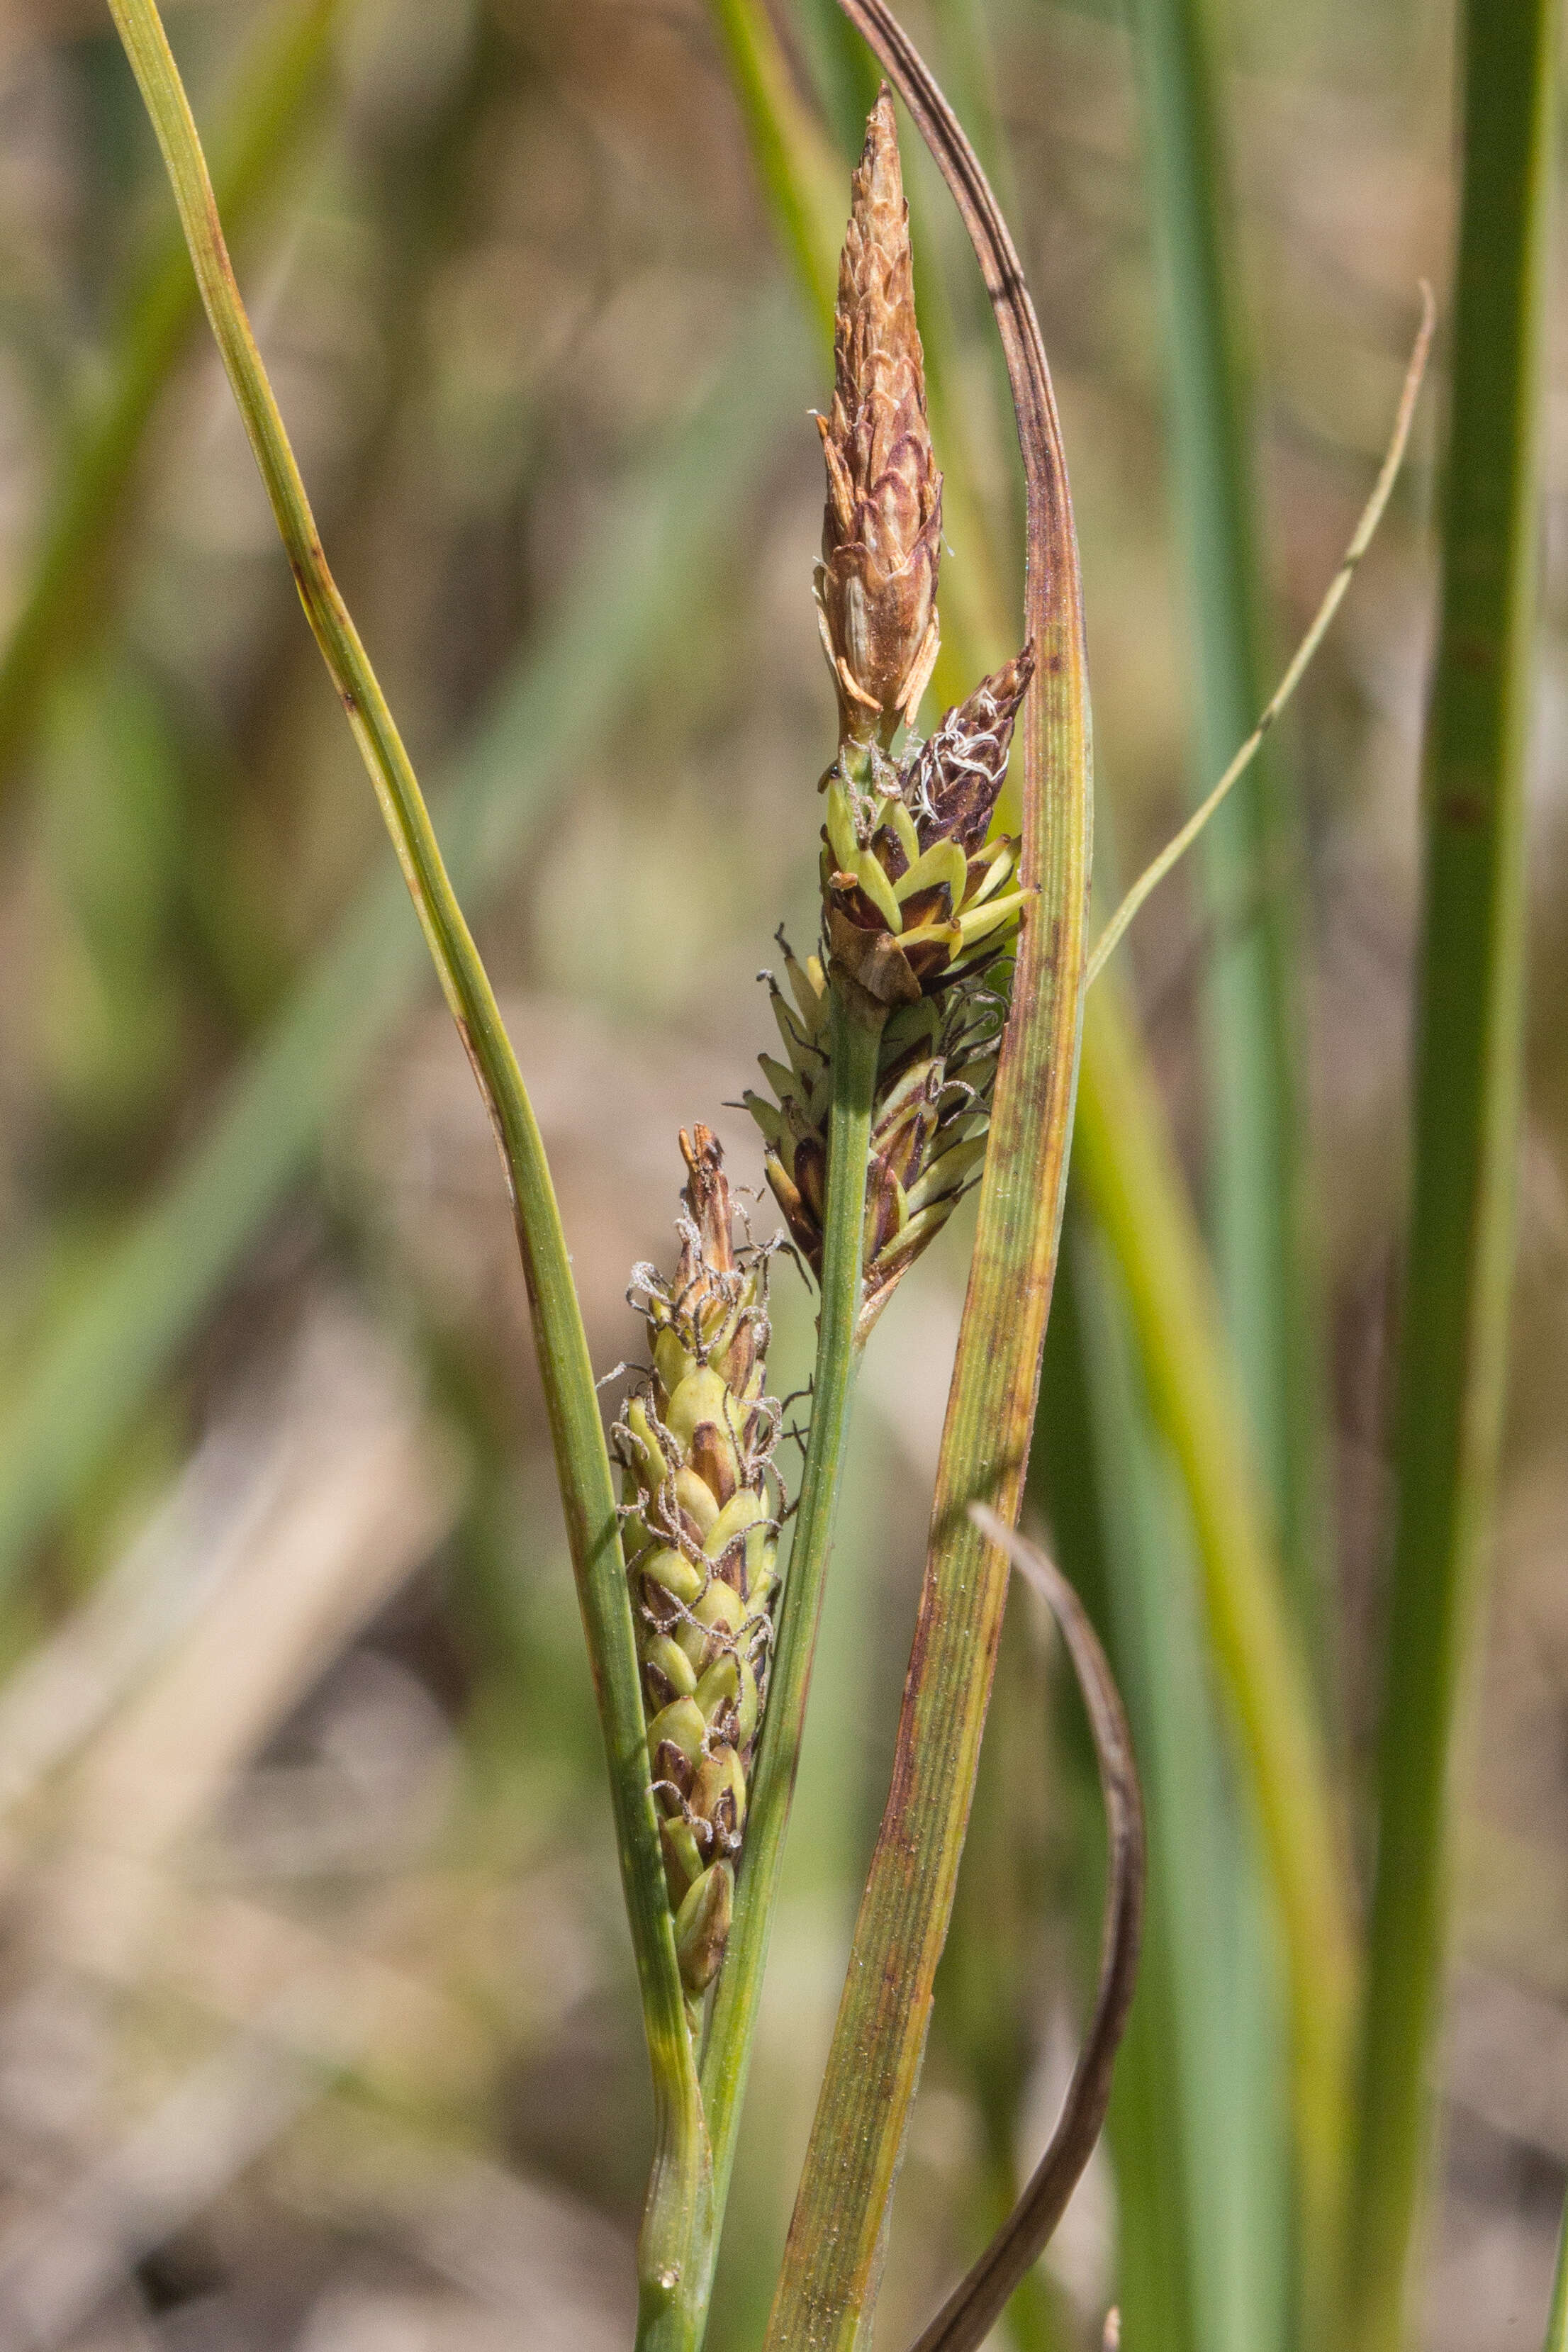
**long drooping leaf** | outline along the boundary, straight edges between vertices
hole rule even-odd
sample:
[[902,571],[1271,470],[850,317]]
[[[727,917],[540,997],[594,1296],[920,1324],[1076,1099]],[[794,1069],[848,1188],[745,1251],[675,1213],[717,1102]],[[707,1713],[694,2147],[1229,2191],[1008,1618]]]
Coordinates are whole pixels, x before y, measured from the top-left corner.
[[1547,237],[1552,213],[1558,9],[1552,0],[1470,1],[1463,20],[1463,185],[1454,314],[1452,416],[1444,509],[1442,615],[1426,753],[1424,901],[1419,963],[1413,1187],[1398,1359],[1395,1541],[1378,1784],[1378,1838],[1344,2342],[1359,2352],[1395,2352],[1417,2220],[1443,1945],[1454,1723],[1476,1631],[1504,1391],[1521,1043],[1525,782],[1542,521],[1541,456]]
[[1037,323],[1015,252],[975,159],[905,35],[877,0],[847,0],[846,13],[866,32],[941,165],[975,245],[1008,360],[1028,494],[1029,556],[1025,586],[1025,635],[1037,648],[1037,670],[1022,724],[1025,777],[1022,881],[1035,896],[1021,929],[1013,1004],[1001,1056],[971,1275],[939,1471],[930,1556],[896,1749],[892,1789],[874,1857],[770,2326],[773,2346],[848,2346],[861,2331],[875,2298],[887,2211],[923,2053],[934,1974],[950,1914],[1006,1586],[1005,1555],[982,1539],[964,1514],[979,1499],[1012,1519],[1021,1494],[1057,1243],[1075,1087],[1089,868],[1089,798],[1088,713],[1077,555],[1058,424]]
[[306,614],[378,801],[444,994],[494,1129],[510,1194],[609,1771],[621,1874],[637,1969],[655,2101],[655,2152],[638,2254],[642,2309],[657,2322],[675,2302],[690,2240],[710,2203],[710,2165],[677,1957],[645,1738],[640,1670],[612,1474],[584,1323],[552,1181],[530,1098],[489,981],[445,864],[417,780],[373,667],[327,563],[305,488],[235,278],[199,138],[154,0],[109,0],[161,148],[203,300]]
[[[102,609],[105,576],[140,454],[160,396],[200,313],[201,305],[178,225],[163,236],[129,296],[106,367],[106,387],[66,454],[31,577],[0,661],[0,793],[9,784],[50,683],[66,659],[80,658]],[[216,142],[216,198],[232,236],[251,216],[290,154],[321,83],[337,0],[290,0],[240,70],[226,125]]]

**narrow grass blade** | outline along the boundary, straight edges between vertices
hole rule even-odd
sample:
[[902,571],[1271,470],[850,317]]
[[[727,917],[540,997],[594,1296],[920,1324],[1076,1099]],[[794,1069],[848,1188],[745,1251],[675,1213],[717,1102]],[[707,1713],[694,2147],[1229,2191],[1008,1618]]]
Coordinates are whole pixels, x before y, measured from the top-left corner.
[[1413,1193],[1398,1358],[1395,1538],[1379,1768],[1377,1852],[1344,2342],[1357,2352],[1391,2352],[1401,2342],[1406,2279],[1419,2213],[1433,2042],[1439,2002],[1455,1721],[1476,1633],[1503,1399],[1521,1055],[1525,782],[1542,527],[1542,427],[1547,241],[1552,209],[1558,10],[1552,0],[1526,0],[1503,10],[1472,0],[1464,12],[1464,174],[1454,312],[1452,415],[1443,519],[1443,604],[1426,756],[1424,896],[1415,1057]]
[[1097,2143],[1110,2097],[1111,2072],[1136,1980],[1142,1917],[1145,1846],[1142,1802],[1125,1714],[1104,1652],[1077,1594],[1045,1555],[984,1506],[972,1505],[969,1517],[1048,1605],[1058,1624],[1082,1692],[1093,1735],[1106,1814],[1109,1862],[1101,1938],[1101,1964],[1094,2010],[1050,2145],[1014,2211],[916,2344],[913,2352],[971,2352],[984,2340],[1047,2242]]
[[[1205,975],[1200,1032],[1205,1098],[1206,1220],[1226,1327],[1239,1372],[1234,1400],[1249,1423],[1295,1615],[1316,1653],[1322,1634],[1322,1397],[1315,1299],[1307,1246],[1310,1171],[1297,954],[1297,878],[1302,827],[1280,759],[1270,748],[1253,764],[1206,835],[1202,863],[1216,942]],[[1190,614],[1198,774],[1215,776],[1250,729],[1267,691],[1265,601],[1258,556],[1250,394],[1230,232],[1215,12],[1202,0],[1137,0],[1131,21],[1141,83],[1149,214],[1162,285],[1172,483],[1184,548],[1183,604]],[[1282,2022],[1252,1841],[1238,1824],[1229,1897],[1215,1929],[1234,1965],[1233,2033],[1252,2053],[1232,2078],[1234,2099],[1216,2153],[1226,2176],[1214,2204],[1226,2236],[1227,2333],[1215,2352],[1276,2352],[1284,2318],[1277,2283],[1289,2264],[1289,2144],[1279,2126]],[[1331,2275],[1335,2255],[1323,2235],[1339,2213],[1339,2192],[1307,2166],[1299,2180],[1307,2206],[1296,2254],[1304,2285]],[[1343,2149],[1319,2148],[1318,2160],[1343,2172]]]
[[[46,691],[66,659],[81,656],[103,608],[105,576],[148,426],[200,309],[183,236],[176,226],[160,243],[129,297],[106,368],[107,386],[93,416],[69,448],[16,619],[0,659],[0,795],[26,749]],[[241,68],[216,148],[216,200],[234,234],[254,215],[294,148],[321,89],[338,0],[291,0],[279,16],[268,19],[256,48]]]
[[1092,948],[1086,972],[1086,987],[1097,978],[1143,904],[1196,840],[1252,762],[1308,669],[1375,533],[1404,457],[1428,355],[1436,315],[1431,289],[1422,282],[1423,316],[1406,374],[1391,440],[1373,490],[1340,565],[1280,681],[1256,726],[1196,811],[1129,889]]
[[934,1972],[949,1917],[1005,1590],[1005,1560],[963,1516],[981,1497],[1014,1517],[1021,1490],[1057,1242],[1075,1083],[1088,880],[1089,809],[1088,716],[1077,557],[1057,419],[1039,335],[1015,252],[975,159],[914,49],[879,0],[847,0],[846,12],[868,38],[940,163],[975,245],[1008,360],[1028,490],[1030,558],[1026,584],[1026,635],[1037,647],[1038,667],[1025,714],[1024,885],[1036,895],[1021,930],[1012,1015],[1004,1039],[972,1269],[939,1474],[931,1555],[897,1743],[891,1794],[878,1843],[769,2331],[771,2346],[849,2346],[866,2323],[875,2296],[888,2206],[923,2052]]
[[1321,1744],[1309,1679],[1281,1605],[1266,1498],[1234,1398],[1217,1300],[1208,1280],[1146,1067],[1110,982],[1089,999],[1075,1141],[1077,1176],[1119,1264],[1155,1412],[1180,1467],[1193,1513],[1215,1662],[1233,1706],[1280,1916],[1289,1984],[1295,2126],[1304,2208],[1321,2244],[1334,2228],[1346,2129],[1347,2076],[1354,1991],[1354,1946]]
[[[309,1170],[326,1124],[422,985],[427,961],[399,877],[389,873],[366,885],[337,937],[231,1086],[208,1130],[159,1200],[113,1252],[88,1296],[30,1371],[20,1403],[0,1431],[0,1579],[15,1577],[31,1543],[103,1460],[291,1183]],[[798,332],[776,304],[765,304],[747,322],[716,390],[680,436],[616,498],[614,526],[592,551],[546,638],[525,661],[439,804],[450,877],[477,901],[504,884],[524,836],[678,641],[685,618],[684,589],[699,581],[785,409],[799,403]]]
[[[1219,941],[1209,975],[1205,1028],[1213,1240],[1222,1297],[1267,1484],[1275,1500],[1292,1596],[1310,1633],[1318,1630],[1321,1409],[1315,1325],[1303,1244],[1307,1176],[1293,907],[1300,822],[1279,761],[1267,755],[1254,766],[1207,837],[1204,862]],[[1216,776],[1250,728],[1265,697],[1263,605],[1255,540],[1249,404],[1230,241],[1212,12],[1199,0],[1138,0],[1132,21],[1142,89],[1150,214],[1163,284],[1173,489],[1186,542],[1186,599],[1193,614],[1199,773]]]

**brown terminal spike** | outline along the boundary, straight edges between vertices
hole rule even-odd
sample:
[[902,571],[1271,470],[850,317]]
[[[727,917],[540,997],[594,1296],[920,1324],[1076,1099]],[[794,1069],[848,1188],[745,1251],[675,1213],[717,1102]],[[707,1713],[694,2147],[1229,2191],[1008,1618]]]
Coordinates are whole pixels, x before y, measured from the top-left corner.
[[840,260],[835,332],[835,388],[830,415],[817,418],[827,472],[822,559],[816,570],[816,593],[823,642],[838,695],[842,740],[886,745],[916,708],[935,660],[939,640],[936,604],[942,489],[928,430],[922,352],[915,315],[908,221],[891,97],[885,83],[868,121],[862,159],[852,179],[852,211]]

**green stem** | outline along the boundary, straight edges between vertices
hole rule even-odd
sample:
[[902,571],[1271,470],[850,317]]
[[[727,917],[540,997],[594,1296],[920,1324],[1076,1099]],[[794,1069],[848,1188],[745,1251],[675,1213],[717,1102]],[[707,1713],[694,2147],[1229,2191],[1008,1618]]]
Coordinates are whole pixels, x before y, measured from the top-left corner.
[[[1241,1374],[1237,1389],[1270,1496],[1298,1616],[1316,1634],[1320,1614],[1312,1563],[1321,1391],[1302,1240],[1305,1172],[1292,885],[1299,828],[1278,760],[1265,754],[1208,829],[1202,859],[1215,940],[1203,1004],[1212,1240],[1226,1320]],[[1182,530],[1194,668],[1199,774],[1213,775],[1249,729],[1264,687],[1260,596],[1250,450],[1250,389],[1240,330],[1212,9],[1202,0],[1134,0],[1151,212],[1163,282],[1173,478]],[[1232,2012],[1237,2040],[1250,2044],[1252,2061],[1233,2070],[1212,2156],[1226,2274],[1237,2284],[1215,2352],[1279,2352],[1282,2310],[1273,2288],[1285,2252],[1278,2223],[1288,2209],[1289,2147],[1279,2124],[1279,2005],[1268,1953],[1256,1924],[1261,1890],[1252,1843],[1242,1829],[1237,1841],[1229,1901],[1213,1926],[1235,1969]],[[1331,2227],[1340,2199],[1326,2189],[1301,2236],[1300,2275],[1307,2284],[1331,2274],[1334,2257],[1317,2225]],[[1310,2167],[1298,2176],[1310,2198]]]
[[1355,2352],[1392,2352],[1402,2339],[1410,2249],[1417,2230],[1446,1920],[1446,1876],[1455,1724],[1476,1630],[1503,1402],[1521,1053],[1525,777],[1540,553],[1542,339],[1556,96],[1554,0],[1470,1],[1465,12],[1464,181],[1454,320],[1452,421],[1445,505],[1442,616],[1426,749],[1425,908],[1419,967],[1413,1194],[1399,1363],[1394,1561],[1384,1690],[1358,2166],[1352,2210],[1345,2342]]
[[160,143],[203,299],[312,630],[374,788],[446,996],[494,1126],[505,1169],[531,1307],[559,1482],[609,1763],[617,1844],[642,1996],[655,2098],[657,2144],[640,2255],[645,2310],[668,2307],[685,2269],[684,2248],[705,2210],[708,2164],[700,2096],[685,2014],[647,1765],[635,1630],[620,1544],[616,1498],[588,1348],[553,1188],[533,1112],[488,977],[452,887],[416,775],[374,670],[324,558],[310,503],[234,278],[199,138],[154,0],[109,0]]
[[734,2155],[787,1826],[797,1771],[811,1671],[841,1484],[860,1348],[855,1337],[862,1295],[865,1203],[870,1129],[881,1025],[858,1018],[835,985],[833,995],[833,1073],[820,1311],[810,1426],[758,1763],[750,1805],[729,1950],[720,1979],[702,2069],[702,2094],[713,2158],[713,2221],[700,2303],[705,2311]]

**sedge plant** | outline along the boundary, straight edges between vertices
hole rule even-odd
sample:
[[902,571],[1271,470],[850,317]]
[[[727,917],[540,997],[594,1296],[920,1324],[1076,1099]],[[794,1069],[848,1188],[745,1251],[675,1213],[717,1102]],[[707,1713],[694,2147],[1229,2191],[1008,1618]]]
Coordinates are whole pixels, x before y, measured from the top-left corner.
[[[1076,1116],[1087,1195],[1128,1290],[1132,1331],[1192,1507],[1213,1647],[1232,1697],[1289,1960],[1303,2242],[1323,2263],[1338,2242],[1355,1960],[1323,1745],[1212,1286],[1124,1004],[1102,989],[1085,1026],[1084,994],[1144,898],[1246,771],[1342,596],[1398,465],[1431,326],[1430,302],[1388,465],[1309,640],[1214,793],[1089,950],[1090,780],[1083,620],[1071,505],[1050,376],[1017,254],[979,162],[925,65],[881,0],[843,0],[888,78],[872,105],[833,292],[834,389],[819,425],[827,489],[815,599],[837,718],[837,752],[799,819],[820,829],[821,929],[769,984],[784,1057],[762,1056],[766,1089],[748,1096],[784,1235],[816,1286],[817,1340],[798,1492],[786,1493],[766,1364],[772,1243],[741,1229],[719,1144],[700,1123],[679,1137],[686,1174],[675,1264],[632,1273],[648,1352],[606,1433],[550,1168],[523,1077],[401,737],[331,571],[235,279],[199,139],[153,0],[110,0],[165,161],[198,285],[310,622],[380,803],[425,940],[495,1130],[516,1226],[599,1711],[655,2095],[654,2158],[639,2247],[639,2347],[694,2352],[702,2340],[742,2107],[861,1355],[894,1288],[973,1190],[977,1222],[892,1778],[767,2333],[769,2347],[855,2347],[868,2340],[952,1898],[1010,1573],[1040,1589],[1060,1624],[1096,1739],[1110,1843],[1099,1983],[1080,2058],[1047,2156],[991,2244],[920,2340],[921,2352],[980,2344],[1050,2234],[1099,2137],[1138,1963],[1144,1844],[1131,1739],[1106,1659],[1071,1590],[1017,1533]],[[944,493],[919,320],[893,89],[933,153],[973,247],[999,332],[1024,467],[1027,554],[1017,640],[982,667],[942,652],[939,599]],[[831,196],[760,10],[729,0],[721,12],[770,180],[804,275],[816,289]],[[934,674],[951,705],[922,737],[921,701]]]
[[[881,1298],[951,1210],[988,1120],[1043,1139],[1059,1173],[1046,1196],[1047,1253],[1053,1246],[1074,1057],[1050,1049],[1075,1034],[1088,843],[1084,761],[1067,763],[1062,796],[1075,821],[1045,841],[1037,729],[1027,758],[1037,801],[1021,845],[985,838],[1037,649],[1082,634],[1074,596],[1048,612],[1036,571],[1030,644],[922,743],[906,736],[936,656],[942,481],[930,439],[896,133],[886,93],[871,116],[839,280],[835,402],[821,425],[830,485],[816,596],[839,709],[839,755],[825,781],[823,955],[805,966],[797,1060],[779,1089],[768,1172],[820,1279],[819,1341],[807,1448],[782,1605],[773,1610],[781,1497],[770,1462],[776,1414],[763,1392],[765,1255],[734,1248],[725,1174],[707,1130],[682,1139],[689,1171],[680,1265],[669,1281],[638,1271],[653,1363],[616,1428],[623,1491],[616,1491],[554,1193],[523,1081],[391,713],[326,563],[300,477],[238,295],[193,119],[155,6],[131,0],[114,14],[163,152],[200,289],[311,625],[378,796],[430,952],[494,1124],[513,1205],[604,1729],[656,2092],[656,2150],[639,2261],[645,2345],[696,2344],[702,2331],[838,1487],[855,1364]],[[1136,1946],[1136,1851],[1128,1850],[1112,1936],[1117,1988],[1128,1979]],[[1123,1997],[1118,1990],[1099,2038],[1096,2089],[1071,2137],[1068,2169],[1088,2155]],[[1058,456],[1025,438],[1062,528],[1070,533]],[[1025,297],[1022,341],[1048,419],[1048,387]],[[1019,1037],[1051,1081],[1017,1100]],[[1026,1341],[1025,1421],[1044,1319],[1044,1295]],[[1056,986],[1037,987],[1040,935],[1055,950]],[[1036,1187],[1013,1185],[1030,1247]],[[1083,713],[1079,658],[1067,709]]]

